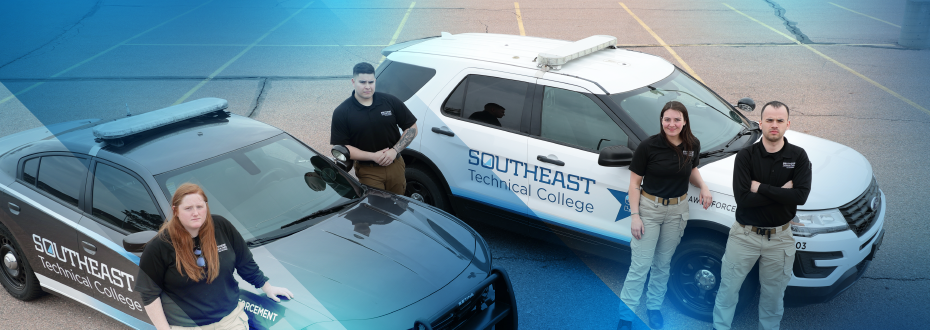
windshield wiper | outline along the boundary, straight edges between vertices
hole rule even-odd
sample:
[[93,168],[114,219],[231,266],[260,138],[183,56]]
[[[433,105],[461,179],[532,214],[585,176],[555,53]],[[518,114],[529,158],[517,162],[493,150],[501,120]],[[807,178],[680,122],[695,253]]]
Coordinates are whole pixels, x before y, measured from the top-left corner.
[[357,198],[326,208],[316,211],[306,216],[284,225],[280,227],[282,229],[296,225],[311,219],[319,217],[325,215],[337,212],[348,206],[357,202],[361,200],[361,198]]
[[738,140],[742,137],[747,135],[751,135],[753,131],[761,131],[761,129],[757,127],[753,128],[745,128],[738,133],[731,140],[726,143],[724,147],[719,149],[707,152],[701,153],[700,156],[701,158],[716,154],[722,153],[728,149],[730,145]]
[[646,86],[654,93],[658,93],[663,96],[662,92],[675,92],[685,94],[689,96],[707,106],[715,110],[725,116],[730,117],[730,115],[723,112],[722,110],[718,109],[699,98],[692,94],[688,92],[677,90],[669,90],[659,89],[649,85]]

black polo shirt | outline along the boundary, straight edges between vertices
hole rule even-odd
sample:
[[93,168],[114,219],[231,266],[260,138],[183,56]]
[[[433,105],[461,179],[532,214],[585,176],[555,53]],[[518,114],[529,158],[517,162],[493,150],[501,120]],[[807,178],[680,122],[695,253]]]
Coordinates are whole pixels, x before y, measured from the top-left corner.
[[377,92],[373,93],[373,103],[369,106],[364,106],[355,99],[353,91],[351,96],[334,109],[331,126],[331,138],[330,143],[334,145],[350,145],[363,151],[374,152],[393,147],[400,139],[400,130],[406,130],[416,123],[416,118],[405,105],[405,104],[393,95]]
[[[789,143],[786,138],[782,149],[774,153],[767,152],[761,141],[739,151],[735,159],[733,183],[734,197],[737,205],[736,219],[740,224],[762,227],[771,227],[782,226],[794,218],[798,205],[805,204],[811,190],[812,174],[811,164],[804,149]],[[756,194],[751,192],[751,184],[753,180],[761,183]],[[793,189],[780,188],[789,181],[793,181]]]
[[[629,169],[638,175],[643,176],[642,190],[652,195],[664,198],[670,198],[679,197],[687,193],[689,179],[691,171],[699,165],[700,141],[695,138],[694,150],[681,150],[682,144],[678,145],[681,155],[675,152],[664,140],[660,135],[656,134],[641,142],[636,149]],[[689,155],[691,161],[686,161]]]

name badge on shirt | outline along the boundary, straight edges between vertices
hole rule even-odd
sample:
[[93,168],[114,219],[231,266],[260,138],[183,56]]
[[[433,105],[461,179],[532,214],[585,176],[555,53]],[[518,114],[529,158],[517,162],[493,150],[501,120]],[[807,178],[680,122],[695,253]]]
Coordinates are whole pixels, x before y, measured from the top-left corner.
[[793,169],[795,166],[795,162],[783,162],[784,169],[785,168]]
[[390,116],[392,115],[392,111],[383,111],[381,112],[382,116]]
[[228,249],[225,243],[217,246],[218,250],[217,253],[222,252],[228,250]]
[[689,157],[693,157],[694,155],[694,151],[683,151],[683,155]]

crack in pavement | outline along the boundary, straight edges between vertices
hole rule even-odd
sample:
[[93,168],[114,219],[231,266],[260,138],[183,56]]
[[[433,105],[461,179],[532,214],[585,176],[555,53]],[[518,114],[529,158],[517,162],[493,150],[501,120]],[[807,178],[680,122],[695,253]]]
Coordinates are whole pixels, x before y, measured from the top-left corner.
[[477,20],[479,23],[485,26],[485,33],[488,33],[488,29],[489,29],[488,25],[484,23],[480,20]]
[[[50,49],[42,54],[50,52],[54,50],[56,46],[68,39],[72,38],[80,33],[80,27],[83,27],[83,21],[96,13],[100,9],[102,0],[98,0],[90,10],[73,24],[63,29],[62,33],[52,38],[47,42],[21,56],[6,63],[0,66],[0,70],[9,65],[18,61],[29,57],[34,53],[53,43]],[[69,37],[64,37],[74,29],[74,34]]]
[[930,281],[930,278],[923,277],[911,278],[904,278],[884,277],[880,277],[862,276],[861,278],[865,279],[882,280],[886,280],[905,281],[909,282],[920,281]]
[[786,10],[778,4],[771,0],[762,0],[768,3],[771,7],[775,9],[775,15],[780,18],[783,22],[788,31],[792,33],[799,42],[803,44],[809,44],[813,42],[796,26],[797,22],[792,21],[788,20],[785,16]]
[[261,81],[261,86],[257,97],[256,98],[254,107],[251,109],[247,116],[247,117],[251,118],[258,113],[257,109],[258,110],[264,98],[264,94],[265,88],[267,84],[268,79],[264,77]]

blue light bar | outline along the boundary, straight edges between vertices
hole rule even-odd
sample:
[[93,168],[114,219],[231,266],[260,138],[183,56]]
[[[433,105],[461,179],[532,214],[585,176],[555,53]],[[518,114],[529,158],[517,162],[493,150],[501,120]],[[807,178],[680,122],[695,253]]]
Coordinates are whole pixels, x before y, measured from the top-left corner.
[[228,103],[225,99],[213,98],[203,98],[200,99],[137,115],[116,120],[96,126],[93,130],[94,136],[100,139],[108,140],[121,138],[171,124],[217,111],[227,109]]

